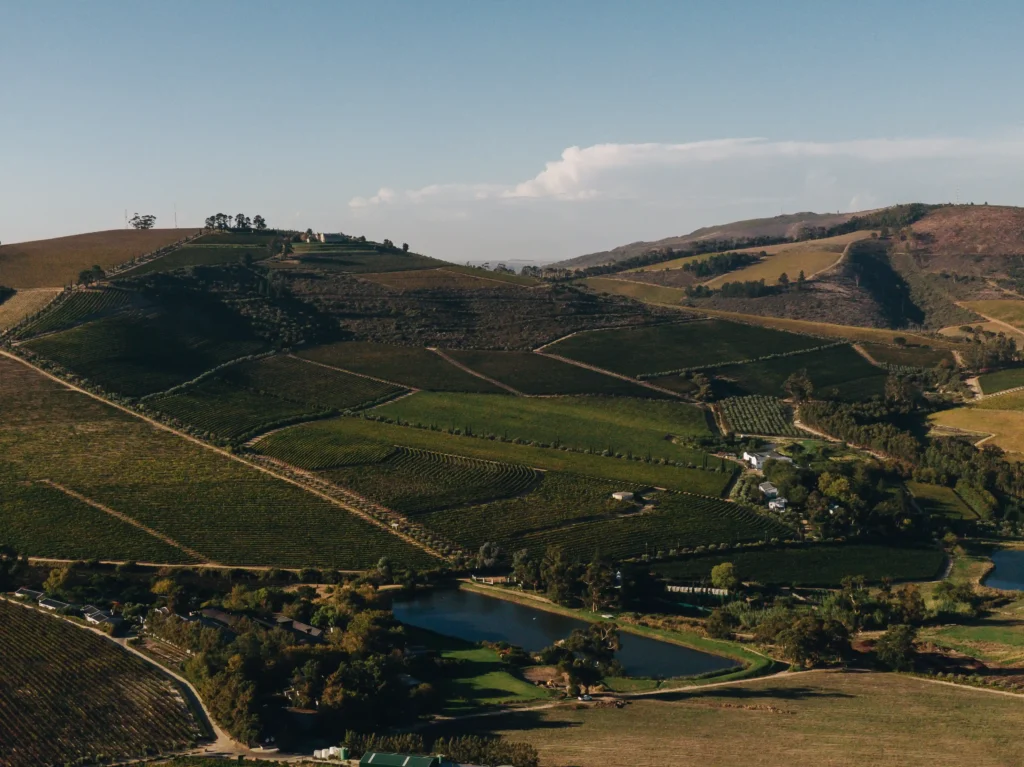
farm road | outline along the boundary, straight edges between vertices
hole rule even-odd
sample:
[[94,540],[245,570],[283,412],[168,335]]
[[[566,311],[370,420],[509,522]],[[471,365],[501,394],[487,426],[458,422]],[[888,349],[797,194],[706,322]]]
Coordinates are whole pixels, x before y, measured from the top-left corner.
[[627,381],[678,399],[682,398],[682,395],[677,392],[649,383],[649,382],[616,373],[612,371],[548,352],[544,352],[538,349],[534,353],[585,369],[622,380]]
[[449,363],[467,373],[498,387],[503,389],[516,396],[526,396],[524,393],[510,386],[476,371],[448,355],[437,347],[426,347],[430,350]]

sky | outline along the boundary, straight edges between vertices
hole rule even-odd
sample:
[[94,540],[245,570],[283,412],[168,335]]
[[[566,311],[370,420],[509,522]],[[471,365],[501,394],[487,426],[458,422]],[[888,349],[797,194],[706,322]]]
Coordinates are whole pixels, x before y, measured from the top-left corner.
[[1024,204],[1024,99],[1020,99],[1024,2],[798,2],[616,2],[561,0],[314,1],[34,2],[0,1],[0,242],[16,242],[124,226],[125,211],[156,214],[158,226],[195,226],[213,212],[262,214],[271,226],[357,234],[409,243],[413,250],[451,261],[549,262],[640,240],[653,240],[732,220],[804,211],[850,211],[909,201]]

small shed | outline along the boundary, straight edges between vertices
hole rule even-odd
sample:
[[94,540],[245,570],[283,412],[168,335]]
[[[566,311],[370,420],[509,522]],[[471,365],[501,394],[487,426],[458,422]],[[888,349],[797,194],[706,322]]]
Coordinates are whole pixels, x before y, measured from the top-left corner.
[[612,493],[612,498],[619,501],[633,501],[635,496],[634,492],[626,491],[619,491]]

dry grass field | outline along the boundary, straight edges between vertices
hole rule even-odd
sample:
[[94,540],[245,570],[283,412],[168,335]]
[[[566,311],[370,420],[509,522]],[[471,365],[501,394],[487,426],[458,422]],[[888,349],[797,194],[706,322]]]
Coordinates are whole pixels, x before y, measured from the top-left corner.
[[189,229],[154,229],[150,230],[112,230],[30,242],[0,245],[0,284],[16,288],[55,287],[73,283],[81,270],[97,265],[105,269],[158,249],[194,234],[199,230]]
[[23,319],[36,313],[50,302],[62,290],[58,288],[40,288],[36,289],[20,290],[0,305],[0,333],[16,325]]
[[[985,444],[994,444],[1008,453],[1024,454],[1024,411],[987,409],[975,407],[963,407],[939,412],[929,416],[929,421],[932,426],[948,429],[966,432],[977,436],[979,440],[991,435]],[[998,405],[1005,397],[1000,397],[991,401],[993,405]]]
[[710,288],[715,289],[727,282],[764,280],[767,285],[777,285],[780,274],[786,273],[793,281],[802,270],[808,279],[835,264],[841,257],[841,253],[826,250],[794,248],[766,258],[760,262],[736,271],[721,275],[705,283]]
[[[984,300],[963,302],[963,306],[982,315],[1008,324],[1016,328],[1024,328],[1024,301],[1009,299],[995,299],[991,300]],[[993,327],[988,328],[996,332],[1005,332],[1006,328],[1001,326],[997,323],[992,323]]]
[[682,289],[612,278],[595,277],[583,279],[583,282],[589,287],[596,291],[622,295],[642,301],[652,303],[677,305],[686,298],[686,292]]
[[911,767],[991,767],[1024,763],[1024,741],[1019,736],[1024,699],[887,674],[813,672],[694,692],[664,693],[632,701],[626,708],[569,706],[478,720],[479,727],[536,745],[544,766],[599,765],[606,767],[658,767],[669,762],[706,767]]

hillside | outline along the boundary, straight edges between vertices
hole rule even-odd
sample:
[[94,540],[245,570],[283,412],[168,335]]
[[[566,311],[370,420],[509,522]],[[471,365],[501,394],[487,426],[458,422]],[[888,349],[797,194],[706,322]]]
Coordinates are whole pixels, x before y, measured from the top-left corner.
[[57,287],[73,283],[81,271],[97,265],[105,269],[172,244],[197,233],[195,229],[164,229],[136,230],[132,229],[103,231],[42,240],[0,245],[0,284],[18,289],[44,287]]
[[766,218],[745,220],[726,224],[703,227],[685,235],[670,237],[654,241],[639,241],[604,251],[579,256],[552,265],[558,267],[576,268],[617,263],[656,250],[681,248],[695,242],[714,239],[741,239],[755,237],[794,237],[802,226],[828,227],[843,223],[859,213],[831,214],[820,214],[809,211]]

